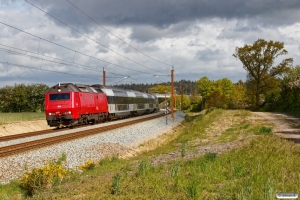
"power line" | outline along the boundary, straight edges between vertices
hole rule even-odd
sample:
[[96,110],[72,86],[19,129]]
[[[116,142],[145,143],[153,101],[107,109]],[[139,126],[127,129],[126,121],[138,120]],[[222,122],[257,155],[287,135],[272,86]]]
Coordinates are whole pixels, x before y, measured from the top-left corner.
[[37,70],[45,71],[50,72],[65,74],[73,76],[81,77],[86,78],[98,80],[101,80],[98,78],[93,78],[88,76],[73,74],[65,72],[54,71],[52,70],[45,69],[32,67],[23,65],[17,64],[6,62],[0,61],[0,63],[14,66],[26,68]]
[[[44,55],[30,51],[18,48],[13,47],[6,45],[0,44],[2,46],[8,47],[13,49],[17,49],[17,50],[26,52],[36,54],[40,56],[46,57],[57,60],[65,62],[67,62],[68,63],[63,63],[57,62],[50,60],[45,59],[43,58],[37,57],[30,55],[25,54],[15,51],[13,51],[9,49],[0,48],[0,50],[10,53],[14,53],[15,54],[20,55],[31,58],[36,59],[44,60],[49,62],[53,62],[59,64],[70,66],[73,66],[77,68],[100,72],[103,71],[97,68],[98,67],[94,68],[90,66],[80,64],[73,62],[72,62],[65,60],[53,57]],[[124,76],[125,75],[114,73],[112,73],[112,74],[120,76]],[[118,77],[106,77],[109,78],[120,78]],[[82,66],[84,67],[78,67],[75,65]]]
[[1,51],[17,55],[31,58],[32,59],[36,59],[44,61],[46,61],[54,63],[63,65],[72,66],[77,68],[89,70],[94,71],[100,72],[100,70],[88,68],[82,67],[78,67],[73,64],[70,64],[58,62],[42,58],[30,55],[24,54],[19,52],[13,51],[8,49],[0,48],[0,52]]
[[136,51],[153,60],[160,63],[168,66],[173,66],[169,64],[167,64],[151,57],[140,51],[136,48],[129,44],[127,42],[120,38],[116,35],[110,31],[100,24],[95,20],[80,9],[68,0],[66,0],[66,1],[79,11],[94,22],[102,28],[111,34],[115,37],[117,38],[129,46]]
[[[45,55],[31,51],[26,50],[14,47],[7,45],[1,44],[0,42],[0,46],[9,47],[7,48],[15,49],[21,51],[22,51],[33,54],[37,54],[37,55],[53,59],[69,63],[70,65],[74,65],[74,64],[85,67],[90,68],[97,69],[97,67],[95,68],[91,66],[79,64],[79,63],[69,61],[62,59],[57,58],[50,56]],[[25,55],[27,55],[26,53]]]
[[46,39],[40,37],[30,33],[22,30],[13,26],[7,24],[0,21],[0,24],[2,24],[11,28],[27,34],[37,38],[45,41],[58,46],[74,52],[75,53],[77,53],[83,55],[87,57],[92,58],[96,60],[101,61],[114,66],[123,68],[133,71],[139,72],[144,74],[148,74],[153,75],[150,73],[141,71],[132,69],[127,67],[122,66],[112,63],[109,62],[92,56],[86,54],[75,50],[65,46],[58,44]]
[[128,60],[129,60],[134,63],[146,68],[150,69],[157,72],[162,73],[156,70],[139,63],[119,53],[111,49],[95,40],[83,33],[74,28],[62,21],[52,15],[48,13],[42,9],[38,7],[32,3],[27,0],[25,0],[25,1],[41,11],[58,21],[66,26],[70,28],[76,32],[91,40],[96,43],[105,48]]

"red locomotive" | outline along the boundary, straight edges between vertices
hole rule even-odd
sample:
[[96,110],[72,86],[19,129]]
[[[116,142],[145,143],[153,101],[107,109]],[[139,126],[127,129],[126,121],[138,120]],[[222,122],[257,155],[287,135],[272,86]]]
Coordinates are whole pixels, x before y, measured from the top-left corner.
[[53,127],[70,126],[86,124],[90,123],[97,123],[106,119],[108,115],[108,107],[106,95],[104,93],[100,93],[93,88],[86,85],[67,83],[58,84],[50,88],[45,97],[45,107],[46,119],[49,126]]
[[45,112],[48,125],[52,127],[72,126],[93,123],[98,123],[102,121],[142,114],[147,113],[159,111],[157,97],[153,95],[130,90],[126,90],[118,88],[96,85],[89,86],[89,85],[66,83],[58,84],[52,87],[51,87],[45,96]]

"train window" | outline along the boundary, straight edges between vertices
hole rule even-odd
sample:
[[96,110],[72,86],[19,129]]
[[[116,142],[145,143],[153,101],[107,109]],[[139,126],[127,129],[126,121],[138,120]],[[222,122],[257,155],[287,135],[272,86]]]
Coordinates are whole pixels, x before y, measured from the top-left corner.
[[50,94],[50,99],[51,101],[56,100],[69,100],[70,98],[70,93],[61,93],[57,94]]
[[114,104],[115,103],[114,98],[113,96],[107,96],[108,102],[110,104]]

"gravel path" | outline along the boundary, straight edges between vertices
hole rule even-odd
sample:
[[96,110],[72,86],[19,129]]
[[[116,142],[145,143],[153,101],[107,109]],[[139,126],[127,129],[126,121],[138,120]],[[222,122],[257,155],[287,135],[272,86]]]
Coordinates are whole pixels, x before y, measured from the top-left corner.
[[[57,160],[64,152],[68,160],[64,163],[65,167],[75,169],[80,165],[81,165],[89,159],[96,161],[108,156],[121,155],[138,146],[147,140],[155,138],[159,135],[170,130],[179,124],[184,119],[185,114],[179,111],[175,112],[175,119],[174,121],[170,119],[170,114],[168,117],[168,123],[166,126],[166,118],[164,117],[129,126],[104,133],[96,135],[89,136],[85,138],[78,139],[32,151],[21,154],[3,158],[0,158],[0,183],[4,184],[23,175],[26,171],[30,171],[32,168],[41,167],[50,161]],[[7,142],[0,145],[3,146],[14,143],[13,142]],[[62,133],[65,134],[75,130],[69,130]],[[83,129],[94,128],[95,126],[91,127],[86,127]],[[20,139],[24,142],[30,139]],[[106,124],[95,125],[98,126],[105,126]],[[111,123],[118,123],[117,121]]]
[[300,143],[300,119],[286,114],[280,113],[260,112],[253,112],[253,114],[260,116],[267,120],[275,124],[273,132],[281,137],[295,142],[296,143]]

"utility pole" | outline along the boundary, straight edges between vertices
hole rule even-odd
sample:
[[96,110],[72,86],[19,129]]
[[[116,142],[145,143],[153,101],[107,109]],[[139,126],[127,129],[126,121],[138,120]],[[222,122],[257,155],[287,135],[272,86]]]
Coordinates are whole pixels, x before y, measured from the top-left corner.
[[166,121],[166,126],[168,123],[167,122],[167,118],[168,114],[167,107],[166,94],[166,89],[165,92],[165,107]]
[[107,85],[106,84],[106,72],[104,71],[104,67],[103,70],[103,86]]
[[183,110],[183,87],[181,82],[180,86],[181,100],[181,108],[180,108],[182,112]]
[[174,68],[172,65],[171,76],[171,115],[173,121],[174,119],[174,101],[175,103],[174,98]]

